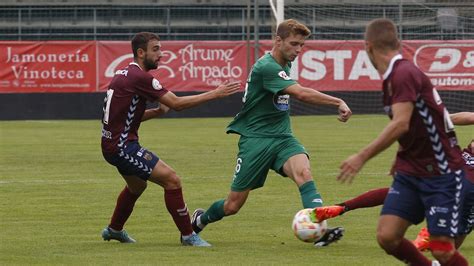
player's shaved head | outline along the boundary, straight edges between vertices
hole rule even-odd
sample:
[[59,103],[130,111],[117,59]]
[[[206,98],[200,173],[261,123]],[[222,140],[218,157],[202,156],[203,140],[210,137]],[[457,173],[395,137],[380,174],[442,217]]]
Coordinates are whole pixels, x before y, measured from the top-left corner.
[[387,19],[375,19],[370,22],[367,26],[365,34],[365,40],[371,43],[374,49],[382,51],[395,50],[399,50],[400,46],[396,25],[391,20]]
[[301,35],[305,37],[308,37],[311,33],[309,29],[303,24],[293,19],[289,19],[284,21],[279,24],[276,32],[276,36],[278,36],[283,40],[292,34],[297,35]]
[[160,40],[159,36],[153,33],[149,32],[138,32],[133,38],[131,42],[132,49],[135,59],[138,55],[137,50],[141,48],[145,51],[147,51],[147,46],[149,41],[152,40]]

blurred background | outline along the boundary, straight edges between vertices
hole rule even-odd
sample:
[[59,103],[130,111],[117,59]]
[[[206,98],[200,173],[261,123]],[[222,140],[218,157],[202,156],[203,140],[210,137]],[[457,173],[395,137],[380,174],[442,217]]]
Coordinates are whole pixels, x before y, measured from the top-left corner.
[[[324,45],[332,44],[330,48],[321,48],[328,60],[327,49],[332,51],[343,48],[351,52],[351,59],[345,58],[343,71],[349,72],[352,65],[357,64],[356,51],[363,51],[363,35],[366,23],[375,18],[383,17],[392,19],[398,27],[402,41],[408,45],[405,49],[410,59],[417,60],[417,53],[426,47],[424,61],[429,62],[419,64],[424,71],[432,70],[434,61],[440,66],[435,74],[443,78],[434,80],[450,110],[455,111],[474,111],[474,0],[466,0],[251,0],[245,1],[223,0],[1,0],[0,5],[0,47],[3,55],[2,64],[7,63],[0,74],[0,119],[95,119],[101,116],[101,104],[109,77],[103,79],[99,62],[94,66],[82,66],[95,74],[87,84],[60,85],[58,80],[52,81],[49,88],[40,84],[42,72],[29,72],[42,65],[40,54],[46,58],[50,53],[31,47],[54,45],[48,49],[56,50],[57,40],[93,45],[89,49],[98,51],[87,56],[88,62],[103,61],[101,47],[119,57],[126,52],[115,52],[113,47],[122,45],[126,50],[134,33],[145,31],[158,33],[164,43],[164,50],[168,48],[177,58],[189,44],[209,50],[209,45],[219,45],[220,49],[239,49],[240,69],[235,78],[244,82],[251,65],[265,52],[271,49],[271,39],[277,23],[278,11],[283,18],[294,18],[306,24],[312,32],[308,45],[310,51],[316,51]],[[371,80],[358,79],[352,80],[346,75],[343,87],[326,77],[301,79],[302,84],[342,97],[360,113],[381,113],[379,85]],[[183,116],[234,116],[240,107],[242,95],[235,95],[224,100],[179,113],[170,113],[168,117]],[[179,95],[187,95],[211,89],[224,79],[220,77],[201,83],[194,83],[178,73],[178,69],[186,64],[182,58],[182,65],[170,65],[180,80],[170,81],[162,74],[156,74],[167,87]],[[318,60],[328,66],[328,73],[337,76],[336,62],[339,54],[334,55],[330,63],[324,62],[317,54],[303,62],[296,61],[297,72],[294,77],[301,77],[301,71],[308,69],[316,76],[321,73],[317,68]],[[292,106],[292,114],[325,114],[333,112],[332,108],[316,108],[295,102]],[[82,55],[83,48],[71,48],[65,55]],[[48,70],[43,80],[52,78],[53,73]],[[366,82],[363,88],[353,88]],[[72,66],[78,62],[65,62]],[[34,59],[24,61],[29,56]],[[14,50],[21,46],[23,50]],[[24,82],[28,77],[31,82]]]

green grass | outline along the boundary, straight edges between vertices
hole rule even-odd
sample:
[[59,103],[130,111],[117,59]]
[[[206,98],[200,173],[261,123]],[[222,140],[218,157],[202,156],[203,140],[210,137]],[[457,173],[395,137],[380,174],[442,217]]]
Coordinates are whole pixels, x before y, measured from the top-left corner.
[[[343,240],[330,247],[317,249],[296,239],[290,229],[292,217],[301,206],[296,186],[289,180],[272,173],[268,177],[265,187],[252,192],[246,206],[236,215],[207,227],[201,236],[214,245],[211,249],[181,247],[178,238],[178,232],[164,206],[162,188],[151,184],[137,203],[134,212],[126,226],[129,233],[139,241],[136,245],[127,245],[101,241],[100,231],[108,222],[114,207],[116,198],[124,183],[115,169],[103,160],[100,150],[100,121],[2,121],[0,125],[0,264],[206,264],[252,265],[256,264],[301,265],[401,265],[398,261],[384,253],[375,242],[375,230],[380,208],[361,209],[330,221],[330,225],[343,225],[347,230]],[[207,208],[213,201],[227,196],[235,163],[238,136],[225,134],[224,129],[231,118],[213,119],[164,119],[145,122],[140,130],[141,144],[158,154],[160,158],[173,167],[182,178],[185,198],[191,211],[198,207]],[[341,185],[335,180],[340,162],[365,145],[379,133],[388,119],[382,115],[356,116],[347,124],[337,122],[334,116],[309,116],[293,118],[294,133],[310,152],[314,177],[327,205],[337,203],[373,188],[388,186],[391,180],[386,174],[394,157],[394,146],[369,162],[352,185]],[[473,137],[472,127],[458,127],[458,136],[463,146]],[[468,238],[461,250],[467,258],[474,259],[474,243]],[[410,228],[407,236],[412,239],[420,227]]]

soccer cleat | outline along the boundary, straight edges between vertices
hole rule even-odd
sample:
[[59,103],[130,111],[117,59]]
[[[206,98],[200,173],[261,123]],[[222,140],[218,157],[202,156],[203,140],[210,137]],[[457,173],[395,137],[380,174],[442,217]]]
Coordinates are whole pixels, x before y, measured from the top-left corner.
[[342,238],[344,234],[344,228],[340,227],[337,227],[333,228],[329,228],[322,238],[315,242],[314,245],[316,247],[321,247],[330,245],[332,243],[336,242]]
[[313,209],[313,213],[311,215],[311,220],[314,222],[321,222],[327,219],[329,219],[340,215],[344,213],[345,208],[342,206],[335,205],[333,206],[329,206],[317,207]]
[[191,221],[193,230],[196,234],[199,234],[203,229],[204,228],[200,228],[197,224],[197,218],[202,215],[205,211],[204,209],[198,208],[193,213]]
[[134,243],[137,241],[135,240],[129,236],[125,230],[117,231],[119,232],[113,232],[108,226],[102,230],[102,239],[103,237],[104,241],[117,240],[122,243]]
[[430,239],[429,241],[430,235],[426,227],[423,227],[418,234],[415,240],[412,241],[412,242],[419,251],[428,251],[429,249]]
[[211,245],[207,242],[199,237],[199,235],[193,232],[193,233],[189,238],[185,239],[181,236],[181,241],[182,245],[187,246],[192,246],[207,247],[211,247]]

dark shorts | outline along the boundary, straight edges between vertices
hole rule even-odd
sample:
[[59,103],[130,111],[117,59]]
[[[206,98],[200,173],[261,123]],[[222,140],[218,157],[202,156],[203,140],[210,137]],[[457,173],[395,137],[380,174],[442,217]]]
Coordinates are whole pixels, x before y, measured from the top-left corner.
[[398,216],[414,224],[418,224],[426,218],[427,222],[428,230],[432,235],[454,237],[459,234],[462,229],[461,220],[463,201],[465,197],[466,191],[463,187],[465,182],[463,170],[459,170],[454,173],[426,178],[420,178],[397,173],[390,189],[384,203],[381,214],[384,215],[389,214]]
[[103,154],[104,158],[108,162],[112,165],[116,166],[120,174],[125,175],[134,175],[139,177],[144,180],[148,180],[154,167],[158,163],[159,159],[155,154],[140,146],[139,142],[128,142],[125,147],[116,154]]
[[468,234],[472,231],[474,224],[474,183],[471,183],[469,180],[465,179],[465,184],[463,187],[466,191],[465,199],[464,200],[462,218],[461,225],[460,234]]

